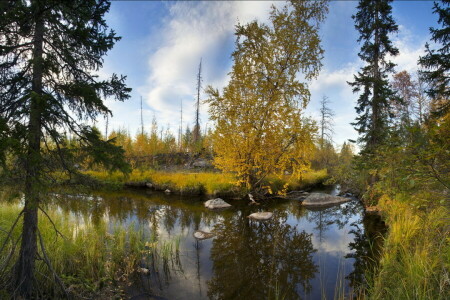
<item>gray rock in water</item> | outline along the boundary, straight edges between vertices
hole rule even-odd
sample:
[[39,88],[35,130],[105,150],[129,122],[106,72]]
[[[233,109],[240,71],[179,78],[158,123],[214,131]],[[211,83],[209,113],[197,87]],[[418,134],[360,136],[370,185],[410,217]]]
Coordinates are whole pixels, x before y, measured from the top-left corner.
[[193,235],[196,239],[201,240],[212,238],[214,235],[213,233],[207,232],[201,230],[197,230]]
[[166,194],[170,194],[171,192],[171,190],[167,189],[165,191]]
[[346,198],[338,196],[335,196],[323,193],[310,193],[302,203],[302,205],[307,206],[323,206],[339,204],[350,201],[351,199]]
[[227,203],[222,199],[220,198],[215,198],[217,199],[212,199],[205,202],[204,204],[206,208],[213,209],[218,209],[231,207],[231,205]]
[[257,220],[267,220],[272,218],[273,217],[273,213],[271,212],[256,212],[258,213],[253,213],[248,216],[248,218],[254,219]]
[[148,182],[145,184],[147,188],[153,188],[153,184],[149,182]]

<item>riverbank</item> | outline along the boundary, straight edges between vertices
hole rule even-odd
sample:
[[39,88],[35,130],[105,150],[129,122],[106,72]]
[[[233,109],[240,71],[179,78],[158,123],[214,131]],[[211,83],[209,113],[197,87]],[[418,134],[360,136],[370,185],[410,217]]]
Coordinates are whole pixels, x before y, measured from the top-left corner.
[[[42,259],[36,261],[36,278],[41,284],[38,290],[41,299],[59,299],[68,297],[78,299],[123,299],[129,282],[135,280],[143,265],[146,270],[151,269],[161,273],[168,261],[173,261],[179,250],[179,239],[159,241],[154,235],[149,235],[140,230],[136,230],[134,222],[125,226],[102,217],[94,223],[88,219],[81,220],[72,215],[51,207],[44,211],[39,211],[39,229],[38,254]],[[12,262],[16,261],[18,253],[17,246],[22,228],[21,222],[17,223],[9,239],[5,241],[8,231],[13,225],[22,210],[22,205],[17,201],[12,203],[2,202],[0,208],[0,245],[6,244],[0,251],[0,266],[5,267],[0,270],[0,299],[11,299],[9,286],[13,267]],[[51,268],[46,264],[45,260],[51,261]],[[61,288],[63,284],[65,291]]]
[[373,281],[369,285],[368,295],[370,299],[449,299],[450,293],[450,261],[449,208],[442,205],[436,205],[426,210],[417,209],[411,199],[398,195],[394,198],[383,195],[377,204],[388,227],[388,232],[384,239],[384,244],[378,268],[374,270]]
[[[169,172],[150,170],[144,171],[134,170],[129,174],[124,174],[120,172],[87,171],[84,174],[93,178],[101,184],[105,186],[119,189],[127,187],[137,187],[144,188],[171,193],[185,195],[205,195],[219,197],[239,197],[245,194],[237,185],[237,178],[231,174],[215,172]],[[267,187],[267,190],[274,194],[280,193],[285,189],[286,191],[302,189],[307,189],[324,183],[329,177],[326,170],[311,170],[304,173],[301,179],[293,179],[287,176],[281,177],[270,176],[264,181],[262,185]]]

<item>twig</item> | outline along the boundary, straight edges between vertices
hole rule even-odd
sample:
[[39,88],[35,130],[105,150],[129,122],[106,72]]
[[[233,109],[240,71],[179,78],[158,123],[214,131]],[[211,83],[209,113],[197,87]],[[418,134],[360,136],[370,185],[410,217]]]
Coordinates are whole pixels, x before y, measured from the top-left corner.
[[48,258],[47,255],[44,245],[43,241],[42,236],[39,229],[37,229],[38,237],[39,235],[39,240],[43,257],[44,260],[47,265],[52,273],[56,281],[63,291],[67,299],[69,298],[69,296],[64,284],[60,278],[56,273],[51,264],[51,263]]
[[67,239],[57,228],[53,221],[47,213],[48,212],[44,211],[39,205],[39,210],[40,210],[44,213],[51,223],[56,233],[56,237],[59,234],[63,239],[67,240]]
[[8,264],[10,260],[15,252],[15,250],[20,239],[21,238],[17,239],[13,245],[13,246],[8,256],[3,264],[0,268],[0,278],[2,278]]
[[6,247],[7,242],[11,236],[12,233],[14,229],[17,224],[17,223],[24,211],[25,210],[22,210],[17,217],[10,230],[6,237],[6,238],[0,250],[0,254],[1,253],[3,252],[5,245]]

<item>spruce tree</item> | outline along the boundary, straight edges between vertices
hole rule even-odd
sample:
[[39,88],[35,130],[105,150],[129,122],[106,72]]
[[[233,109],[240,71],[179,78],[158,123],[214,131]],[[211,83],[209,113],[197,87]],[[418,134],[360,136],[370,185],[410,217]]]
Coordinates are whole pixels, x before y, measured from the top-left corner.
[[[128,99],[130,90],[124,84],[125,77],[114,75],[108,80],[101,80],[93,73],[103,66],[102,56],[120,39],[108,27],[103,17],[110,7],[110,2],[103,0],[38,0],[24,1],[8,0],[0,2],[0,158],[2,166],[1,171],[16,176],[15,181],[24,193],[25,199],[24,209],[19,216],[24,218],[18,259],[11,270],[13,274],[8,282],[12,291],[27,299],[36,297],[35,261],[38,256],[50,267],[50,262],[43,246],[38,227],[38,211],[42,210],[42,203],[49,176],[55,171],[56,165],[62,167],[71,174],[77,172],[76,166],[70,164],[72,156],[68,150],[64,148],[64,131],[69,132],[77,138],[80,151],[91,155],[91,163],[103,163],[111,167],[126,167],[123,160],[123,150],[109,141],[102,140],[100,133],[86,124],[87,120],[93,120],[100,114],[105,115],[111,113],[102,100],[107,97],[123,100]],[[55,273],[50,278],[57,278]]]
[[391,14],[393,9],[390,4],[393,0],[360,0],[357,8],[358,12],[352,17],[355,21],[355,28],[359,31],[360,35],[358,42],[362,44],[361,50],[358,55],[366,64],[357,75],[354,76],[354,81],[349,83],[353,88],[353,93],[361,93],[355,108],[359,116],[356,118],[356,122],[352,123],[360,135],[359,141],[363,143],[363,149],[367,152],[372,152],[382,143],[386,136],[390,99],[394,98],[394,93],[389,85],[388,74],[393,72],[395,64],[387,60],[387,55],[394,56],[398,54],[398,49],[394,47],[388,35],[397,32],[398,28]]
[[432,49],[428,43],[426,45],[426,55],[419,59],[419,63],[423,69],[421,72],[422,79],[428,83],[430,88],[426,91],[432,100],[433,106],[433,113],[439,116],[443,116],[450,111],[450,40],[450,0],[442,0],[440,5],[438,1],[434,3],[434,13],[438,13],[439,17],[438,23],[441,24],[442,28],[430,28],[430,32],[432,36],[431,40],[438,45],[440,44],[440,48],[436,49]]

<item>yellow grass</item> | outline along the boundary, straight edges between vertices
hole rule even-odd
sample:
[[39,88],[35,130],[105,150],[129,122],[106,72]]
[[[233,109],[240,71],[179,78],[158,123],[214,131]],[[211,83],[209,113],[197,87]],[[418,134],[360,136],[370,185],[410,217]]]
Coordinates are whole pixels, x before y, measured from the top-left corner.
[[169,189],[176,192],[216,194],[233,190],[237,179],[231,174],[207,172],[192,173],[182,172],[164,172],[151,170],[145,171],[134,170],[132,173],[127,176],[119,172],[110,173],[104,172],[89,171],[86,173],[100,180],[113,183],[136,182],[148,182],[163,189]]
[[415,209],[408,200],[392,199],[385,196],[378,203],[385,213],[386,222],[389,226],[389,231],[385,241],[384,250],[380,262],[379,274],[375,277],[375,281],[370,294],[372,299],[449,299],[450,293],[450,282],[449,275],[450,261],[449,214],[448,208],[438,206],[426,212]]
[[[200,172],[196,173],[190,172],[169,172],[150,170],[143,171],[137,170],[133,170],[130,174],[126,175],[120,172],[116,172],[110,173],[102,171],[88,171],[85,173],[103,182],[118,185],[128,182],[147,182],[151,183],[160,190],[168,189],[175,192],[190,194],[200,194],[221,195],[239,192],[237,185],[237,180],[235,176],[229,173],[207,172]],[[275,193],[282,190],[286,183],[289,190],[300,189],[320,183],[324,182],[328,177],[327,170],[311,170],[304,173],[301,178],[292,178],[288,176],[278,177],[270,176],[266,179],[264,184],[270,186],[272,191]]]

